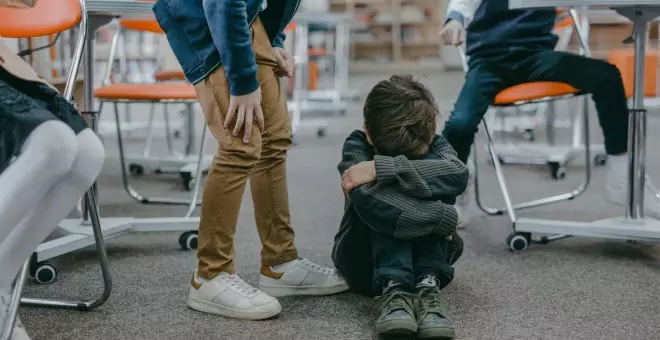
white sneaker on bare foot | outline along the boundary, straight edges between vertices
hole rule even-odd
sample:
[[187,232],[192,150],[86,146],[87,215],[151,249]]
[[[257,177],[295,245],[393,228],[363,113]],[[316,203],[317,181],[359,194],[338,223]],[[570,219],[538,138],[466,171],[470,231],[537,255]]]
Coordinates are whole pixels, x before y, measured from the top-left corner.
[[192,280],[187,303],[190,308],[202,312],[219,315],[230,318],[250,320],[258,320],[267,319],[278,315],[281,311],[281,305],[275,298],[251,286],[240,278],[237,274],[229,274],[223,272],[211,280],[205,280],[200,278],[195,274]]
[[323,267],[305,259],[297,259],[279,265],[267,267],[262,267],[259,282],[259,288],[271,295],[277,297],[297,295],[328,295],[343,292],[348,290],[348,286],[344,279],[340,277],[334,269]]
[[[621,155],[608,155],[608,165],[609,167],[606,181],[607,199],[611,203],[619,205],[625,205],[627,200],[628,180],[628,158],[626,154]],[[660,200],[655,188],[647,176],[644,192],[644,210],[647,215],[660,220]]]

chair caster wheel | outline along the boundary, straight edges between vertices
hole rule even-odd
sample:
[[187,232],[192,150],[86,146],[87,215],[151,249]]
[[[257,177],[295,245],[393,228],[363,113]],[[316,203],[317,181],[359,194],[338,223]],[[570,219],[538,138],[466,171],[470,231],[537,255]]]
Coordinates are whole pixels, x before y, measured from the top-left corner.
[[138,164],[130,164],[129,167],[129,171],[131,175],[136,177],[141,176],[144,174],[145,170],[143,166]]
[[533,129],[525,129],[523,133],[523,138],[528,141],[532,143],[535,139],[535,134]]
[[317,130],[317,136],[318,138],[322,138],[325,137],[327,132],[325,128],[321,128]]
[[557,180],[565,179],[567,170],[564,166],[557,162],[549,162],[548,164],[551,178]]
[[607,163],[607,155],[605,154],[599,154],[594,157],[594,165],[597,166],[605,166]]
[[183,250],[193,250],[197,249],[198,245],[198,231],[186,231],[181,234],[178,240],[179,244]]
[[37,263],[30,266],[30,275],[34,278],[37,283],[42,284],[48,284],[52,283],[56,281],[58,276],[58,272],[56,268],[51,264],[47,262],[40,262],[42,263]]
[[518,252],[524,251],[529,246],[531,238],[531,234],[525,233],[513,232],[507,237],[506,241],[508,246],[511,251]]

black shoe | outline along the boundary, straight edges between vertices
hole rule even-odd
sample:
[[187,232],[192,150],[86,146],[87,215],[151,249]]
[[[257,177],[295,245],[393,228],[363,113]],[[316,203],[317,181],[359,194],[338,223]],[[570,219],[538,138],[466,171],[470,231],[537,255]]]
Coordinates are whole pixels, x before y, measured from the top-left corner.
[[416,286],[419,293],[419,297],[417,305],[417,313],[418,331],[417,336],[421,339],[443,339],[455,337],[455,329],[452,323],[446,316],[446,312],[443,303],[440,298],[440,289],[438,288],[436,278],[430,275],[424,275],[419,278]]
[[380,303],[380,315],[377,320],[375,327],[376,331],[379,335],[392,336],[411,335],[416,333],[418,328],[417,322],[414,316],[414,308],[416,301],[416,295],[398,289],[398,284],[390,280],[384,287],[382,295],[376,298]]

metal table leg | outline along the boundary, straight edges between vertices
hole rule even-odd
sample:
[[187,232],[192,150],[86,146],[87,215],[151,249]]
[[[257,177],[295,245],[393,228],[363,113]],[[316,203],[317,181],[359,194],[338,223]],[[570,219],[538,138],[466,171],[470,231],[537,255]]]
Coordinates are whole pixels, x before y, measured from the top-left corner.
[[643,106],[644,69],[647,25],[649,21],[660,15],[660,6],[651,7],[637,6],[616,9],[619,13],[631,19],[634,24],[633,38],[635,45],[635,73],[633,104],[629,114],[628,173],[628,190],[624,216],[589,222],[565,221],[537,219],[519,219],[514,227],[520,232],[556,233],[558,234],[645,241],[660,241],[660,221],[644,217],[645,169],[646,112]]

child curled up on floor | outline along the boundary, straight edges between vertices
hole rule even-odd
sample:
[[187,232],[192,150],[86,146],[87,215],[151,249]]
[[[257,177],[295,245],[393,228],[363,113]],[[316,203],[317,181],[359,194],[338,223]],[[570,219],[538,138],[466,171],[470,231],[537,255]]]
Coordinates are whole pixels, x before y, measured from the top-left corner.
[[468,169],[445,139],[436,133],[438,110],[436,102],[428,89],[409,75],[397,75],[377,83],[367,96],[363,111],[364,127],[351,133],[343,145],[342,160],[338,166],[346,199],[345,210],[339,231],[336,236],[332,255],[335,266],[355,292],[375,297],[380,304],[380,311],[375,327],[380,335],[417,335],[420,339],[454,338],[454,328],[447,315],[441,299],[441,289],[450,283],[454,275],[453,263],[462,255],[463,243],[455,231],[459,221],[454,205],[456,199],[466,188],[468,180]]

